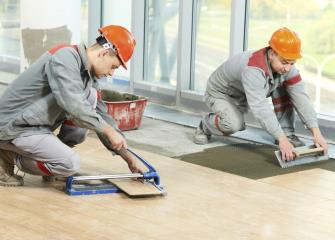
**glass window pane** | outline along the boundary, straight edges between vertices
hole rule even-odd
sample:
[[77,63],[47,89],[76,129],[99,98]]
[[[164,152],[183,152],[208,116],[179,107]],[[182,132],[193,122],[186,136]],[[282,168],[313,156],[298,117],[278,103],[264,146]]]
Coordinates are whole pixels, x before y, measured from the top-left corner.
[[194,74],[190,89],[195,91],[204,92],[208,78],[213,71],[228,57],[229,53],[230,24],[231,10],[231,1],[223,0],[202,1],[198,0],[195,5],[196,19],[194,19],[196,39],[195,51]]
[[6,79],[12,79],[19,73],[20,69],[20,0],[6,0],[0,2],[0,71],[1,81],[7,82]]
[[[74,43],[87,42],[88,10],[88,0],[80,0],[68,2],[56,0],[46,2],[42,0],[2,0],[0,3],[0,83],[7,84],[16,78],[17,74],[26,67],[33,62],[50,47],[60,43]],[[69,28],[73,31],[69,35],[69,41],[63,42],[64,40],[59,33],[60,28]],[[40,14],[36,16],[36,7],[40,9]],[[57,12],[57,8],[62,10]],[[65,9],[62,4],[67,7]],[[21,53],[21,45],[23,50]],[[73,10],[78,10],[78,13]]]
[[268,41],[273,31],[281,27],[286,26],[296,31],[299,35],[302,41],[303,58],[296,63],[305,82],[308,93],[314,106],[318,112],[327,115],[335,116],[335,109],[331,106],[335,99],[335,30],[334,26],[335,16],[335,4],[331,1],[305,0],[302,5],[300,0],[284,0],[279,2],[274,0],[270,1],[266,0],[251,0],[248,39],[248,49],[258,49],[267,46]]
[[[121,1],[115,0],[104,0],[102,3],[103,10],[102,17],[102,25],[109,25],[111,24],[116,25],[120,25],[126,28],[131,32],[132,10],[132,0],[125,0]],[[127,64],[128,71],[122,67],[118,68],[114,73],[113,77],[108,77],[108,82],[114,83],[112,84],[129,86],[130,70],[130,60]]]
[[178,28],[179,16],[179,0],[146,0],[146,11],[145,15],[146,21],[146,28],[145,39],[144,77],[145,81],[156,83],[161,85],[176,86],[176,81],[177,69],[176,65],[177,55]]

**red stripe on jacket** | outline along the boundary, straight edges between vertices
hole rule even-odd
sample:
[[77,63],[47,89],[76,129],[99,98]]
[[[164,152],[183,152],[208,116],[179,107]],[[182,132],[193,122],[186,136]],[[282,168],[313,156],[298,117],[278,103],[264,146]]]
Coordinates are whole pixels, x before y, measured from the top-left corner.
[[288,95],[283,95],[285,96],[281,96],[276,98],[272,98],[272,101],[273,105],[280,105],[284,104],[291,101],[290,100],[290,99]]
[[48,50],[49,53],[53,55],[54,54],[60,49],[68,47],[71,47],[77,51],[78,51],[78,49],[77,45],[61,44],[62,45],[58,45]]
[[42,172],[48,176],[52,176],[53,175],[47,168],[43,162],[37,161],[36,162],[37,166]]
[[66,120],[62,123],[69,126],[77,127],[75,123],[71,120]]
[[297,75],[287,80],[283,83],[284,86],[291,85],[293,85],[301,81],[302,80],[300,74]]
[[285,105],[283,105],[275,107],[274,110],[276,113],[281,112],[283,112],[293,107],[292,103],[290,102],[289,102]]
[[249,59],[248,64],[248,66],[256,67],[262,69],[267,77],[268,75],[269,77],[269,71],[268,66],[266,62],[266,57],[267,49],[269,48],[265,47],[267,48],[263,48],[254,52]]

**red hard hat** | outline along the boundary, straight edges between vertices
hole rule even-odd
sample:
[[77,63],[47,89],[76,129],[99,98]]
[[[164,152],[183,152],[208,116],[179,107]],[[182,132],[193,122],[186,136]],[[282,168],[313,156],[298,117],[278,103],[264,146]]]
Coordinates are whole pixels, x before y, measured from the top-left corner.
[[134,49],[136,45],[136,42],[132,34],[125,28],[121,26],[115,25],[109,25],[98,29],[100,30],[99,31],[104,38],[113,45],[116,52],[122,63],[122,66],[127,70],[126,63],[131,57],[133,53]]
[[270,47],[275,51],[278,55],[287,60],[295,60],[302,57],[301,54],[301,41],[297,34],[293,31],[285,27],[284,27],[277,30],[273,33],[271,38],[269,42]]

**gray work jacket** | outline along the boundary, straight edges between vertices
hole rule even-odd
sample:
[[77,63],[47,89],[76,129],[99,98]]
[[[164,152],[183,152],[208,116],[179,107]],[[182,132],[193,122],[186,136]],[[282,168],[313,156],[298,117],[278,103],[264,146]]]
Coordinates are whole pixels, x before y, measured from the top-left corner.
[[78,126],[94,130],[98,133],[102,133],[103,129],[109,124],[115,127],[115,123],[111,116],[107,114],[105,105],[98,100],[97,109],[93,109],[87,98],[90,88],[98,86],[95,77],[88,71],[88,61],[86,53],[86,47],[83,45],[64,45],[55,47],[44,54],[15,80],[10,84],[0,98],[0,141],[6,141],[14,139],[18,137],[47,133],[51,132],[61,124],[66,118],[73,119]]
[[232,102],[243,112],[246,112],[249,108],[253,114],[263,128],[270,133],[276,140],[283,132],[273,109],[266,98],[270,97],[275,90],[280,87],[285,87],[288,94],[289,99],[303,122],[309,128],[318,127],[317,120],[317,116],[304,89],[304,85],[301,79],[299,72],[294,65],[289,72],[283,75],[274,74],[268,59],[268,48],[264,48],[259,50],[240,53],[230,58],[216,69],[210,77],[208,81],[205,96],[206,102],[210,101],[210,97],[220,99],[225,99]]

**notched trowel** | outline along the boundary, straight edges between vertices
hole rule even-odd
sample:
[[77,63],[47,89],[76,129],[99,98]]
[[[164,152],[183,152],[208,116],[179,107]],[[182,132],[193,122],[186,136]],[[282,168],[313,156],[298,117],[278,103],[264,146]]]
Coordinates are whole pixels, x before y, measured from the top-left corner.
[[275,153],[277,159],[281,167],[282,168],[286,168],[298,165],[322,161],[329,160],[329,156],[328,155],[324,155],[324,151],[323,148],[319,147],[315,147],[314,145],[312,145],[308,146],[298,147],[294,149],[295,157],[295,159],[291,161],[283,161],[279,150],[276,150]]
[[71,176],[67,178],[65,190],[70,195],[87,195],[98,194],[115,193],[122,192],[126,194],[130,197],[141,197],[162,196],[166,196],[166,191],[160,185],[160,178],[155,168],[140,156],[128,148],[127,150],[131,153],[147,167],[149,171],[142,173],[124,173],[109,175],[85,176]]

